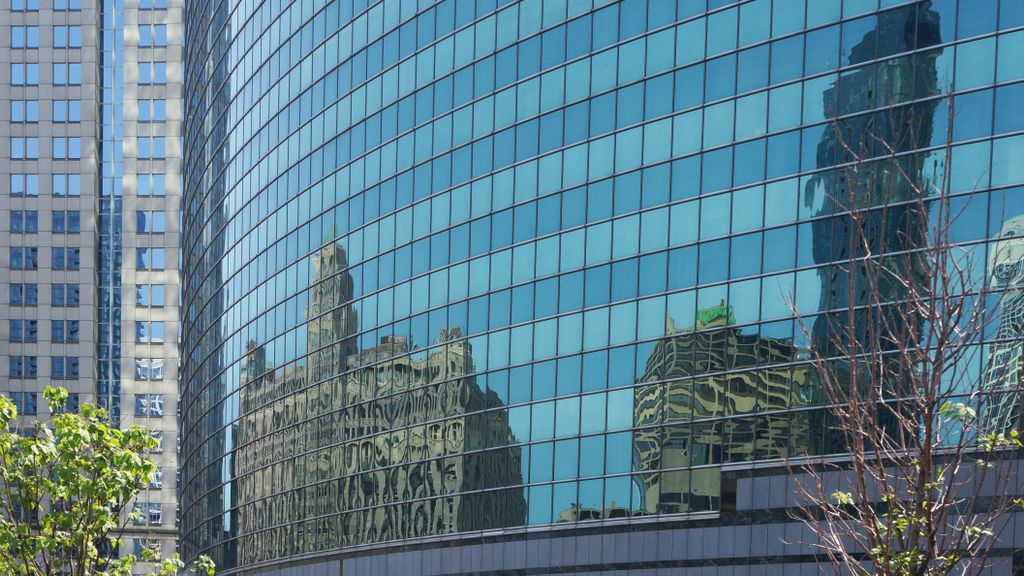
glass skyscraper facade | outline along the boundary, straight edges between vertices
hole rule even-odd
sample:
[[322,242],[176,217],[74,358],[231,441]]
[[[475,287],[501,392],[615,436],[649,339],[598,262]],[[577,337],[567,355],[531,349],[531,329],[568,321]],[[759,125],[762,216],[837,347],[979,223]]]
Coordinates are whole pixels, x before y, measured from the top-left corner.
[[[186,558],[209,553],[223,572],[469,574],[623,570],[747,574],[765,566],[816,573],[817,567],[787,511],[785,457],[841,452],[809,354],[814,339],[827,337],[827,313],[847,306],[846,277],[839,266],[851,232],[841,208],[855,151],[875,174],[901,173],[902,185],[880,178],[860,192],[869,204],[899,204],[948,190],[959,213],[951,234],[1008,285],[1017,283],[1021,254],[1014,241],[1024,206],[1024,4],[1016,0],[380,0],[202,2],[186,1],[181,492],[182,546]],[[889,251],[912,250],[914,222],[931,216],[911,209],[875,230]],[[1021,346],[1001,344],[988,352],[1000,358],[999,378],[1024,366]],[[999,324],[1005,338],[1020,334],[1012,309]],[[1009,570],[1014,541],[999,553]]]

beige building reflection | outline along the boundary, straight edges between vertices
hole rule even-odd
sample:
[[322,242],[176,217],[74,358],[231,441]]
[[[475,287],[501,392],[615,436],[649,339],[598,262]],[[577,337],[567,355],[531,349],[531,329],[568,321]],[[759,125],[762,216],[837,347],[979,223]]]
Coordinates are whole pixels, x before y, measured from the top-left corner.
[[807,364],[791,366],[793,362],[807,358],[807,351],[795,346],[792,339],[766,337],[734,327],[733,306],[724,304],[700,310],[695,327],[679,328],[669,319],[666,337],[657,343],[635,394],[634,419],[638,429],[633,436],[639,470],[635,483],[641,500],[634,503],[634,514],[677,513],[720,509],[721,475],[719,466],[690,469],[697,466],[778,458],[813,452],[810,411],[785,412],[813,405],[814,368]]
[[239,565],[291,555],[363,544],[525,524],[526,504],[522,489],[501,489],[522,484],[520,450],[513,447],[506,409],[496,393],[483,391],[475,380],[472,350],[458,326],[442,330],[428,351],[412,350],[407,336],[384,336],[375,347],[359,350],[355,340],[359,325],[354,309],[340,304],[351,301],[354,291],[343,248],[334,244],[313,257],[313,294],[305,312],[308,320],[307,363],[274,370],[261,347],[250,346],[241,376],[239,446],[234,463],[236,522],[240,535],[237,551]]

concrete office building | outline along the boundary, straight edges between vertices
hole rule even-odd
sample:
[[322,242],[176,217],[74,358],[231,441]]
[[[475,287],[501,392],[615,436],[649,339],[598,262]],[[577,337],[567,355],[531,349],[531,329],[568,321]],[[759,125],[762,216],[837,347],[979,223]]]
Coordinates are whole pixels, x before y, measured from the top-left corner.
[[[817,574],[807,530],[794,520],[785,457],[842,453],[808,351],[830,324],[812,321],[805,337],[788,303],[808,318],[847,307],[847,277],[838,265],[852,232],[835,202],[845,191],[843,142],[891,141],[906,174],[903,201],[934,191],[951,162],[950,191],[970,215],[957,224],[955,240],[1002,268],[999,287],[1018,282],[1020,253],[1015,241],[995,241],[1024,215],[1024,114],[1024,4],[1014,0],[382,0],[187,2],[182,417],[182,548],[187,559],[208,553],[228,574],[465,574]],[[887,251],[908,250],[924,240],[907,231],[931,216],[927,209],[910,209],[874,228]],[[1024,519],[1018,518],[994,553],[993,574],[1020,569]],[[975,369],[991,391],[1020,369],[1019,345],[996,350],[1002,369]],[[878,181],[862,192],[868,203],[889,203],[891,190]],[[1017,305],[1003,312],[1002,334],[1019,334]],[[955,107],[950,158],[945,151],[948,95]],[[1020,403],[1007,398],[1007,426]]]
[[6,0],[0,7],[0,282],[0,392],[13,398],[20,412],[19,427],[48,411],[40,393],[47,384],[66,387],[71,394],[71,408],[87,401],[107,408],[116,422],[146,425],[163,443],[155,456],[161,473],[137,500],[142,519],[130,524],[125,546],[129,551],[156,544],[166,556],[176,551],[176,495],[178,268],[180,177],[182,5],[174,0]]

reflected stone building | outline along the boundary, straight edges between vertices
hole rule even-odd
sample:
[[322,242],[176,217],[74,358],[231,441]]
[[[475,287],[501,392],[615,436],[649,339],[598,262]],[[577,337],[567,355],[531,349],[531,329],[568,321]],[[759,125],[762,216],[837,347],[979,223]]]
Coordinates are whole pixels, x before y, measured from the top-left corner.
[[765,337],[736,327],[732,305],[723,304],[698,311],[696,326],[680,329],[669,319],[666,337],[658,342],[647,363],[635,397],[635,426],[644,428],[634,433],[640,470],[661,472],[644,476],[643,499],[639,512],[650,514],[718,510],[721,505],[721,463],[779,459],[816,452],[814,435],[822,432],[811,428],[812,412],[798,409],[814,406],[820,399],[815,398],[813,366],[793,363],[808,360],[808,351],[798,348],[791,339]]
[[[309,323],[307,364],[275,369],[267,363],[266,351],[251,344],[240,382],[243,413],[234,472],[237,481],[237,524],[242,527],[238,553],[242,562],[255,563],[298,553],[319,551],[367,542],[381,542],[519,525],[525,520],[526,505],[522,490],[479,491],[522,484],[519,449],[509,446],[513,441],[502,401],[492,392],[485,392],[475,383],[472,350],[458,327],[442,330],[427,354],[411,350],[407,337],[386,335],[377,346],[361,350],[354,347],[357,317],[350,305],[353,283],[342,246],[330,245],[312,257],[314,287],[306,312]],[[307,517],[300,532],[279,527]]]

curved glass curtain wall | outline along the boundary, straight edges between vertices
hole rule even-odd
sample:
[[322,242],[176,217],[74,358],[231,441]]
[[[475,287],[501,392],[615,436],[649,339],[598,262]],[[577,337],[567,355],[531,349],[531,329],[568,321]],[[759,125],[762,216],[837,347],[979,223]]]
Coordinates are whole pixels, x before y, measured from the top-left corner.
[[[1024,6],[1016,0],[783,0],[528,0],[250,1],[190,1],[187,12],[185,263],[182,421],[182,541],[186,557],[209,552],[223,569],[355,545],[486,529],[717,510],[722,506],[721,465],[834,450],[803,336],[784,299],[809,316],[842,305],[841,275],[830,262],[844,238],[832,197],[842,186],[831,119],[841,115],[849,138],[911,134],[899,151],[915,185],[931,190],[951,161],[952,187],[968,217],[959,221],[954,235],[984,261],[989,239],[1015,227],[1024,211],[1024,165],[1011,159],[1024,153]],[[949,91],[955,91],[951,159],[944,152]]]

